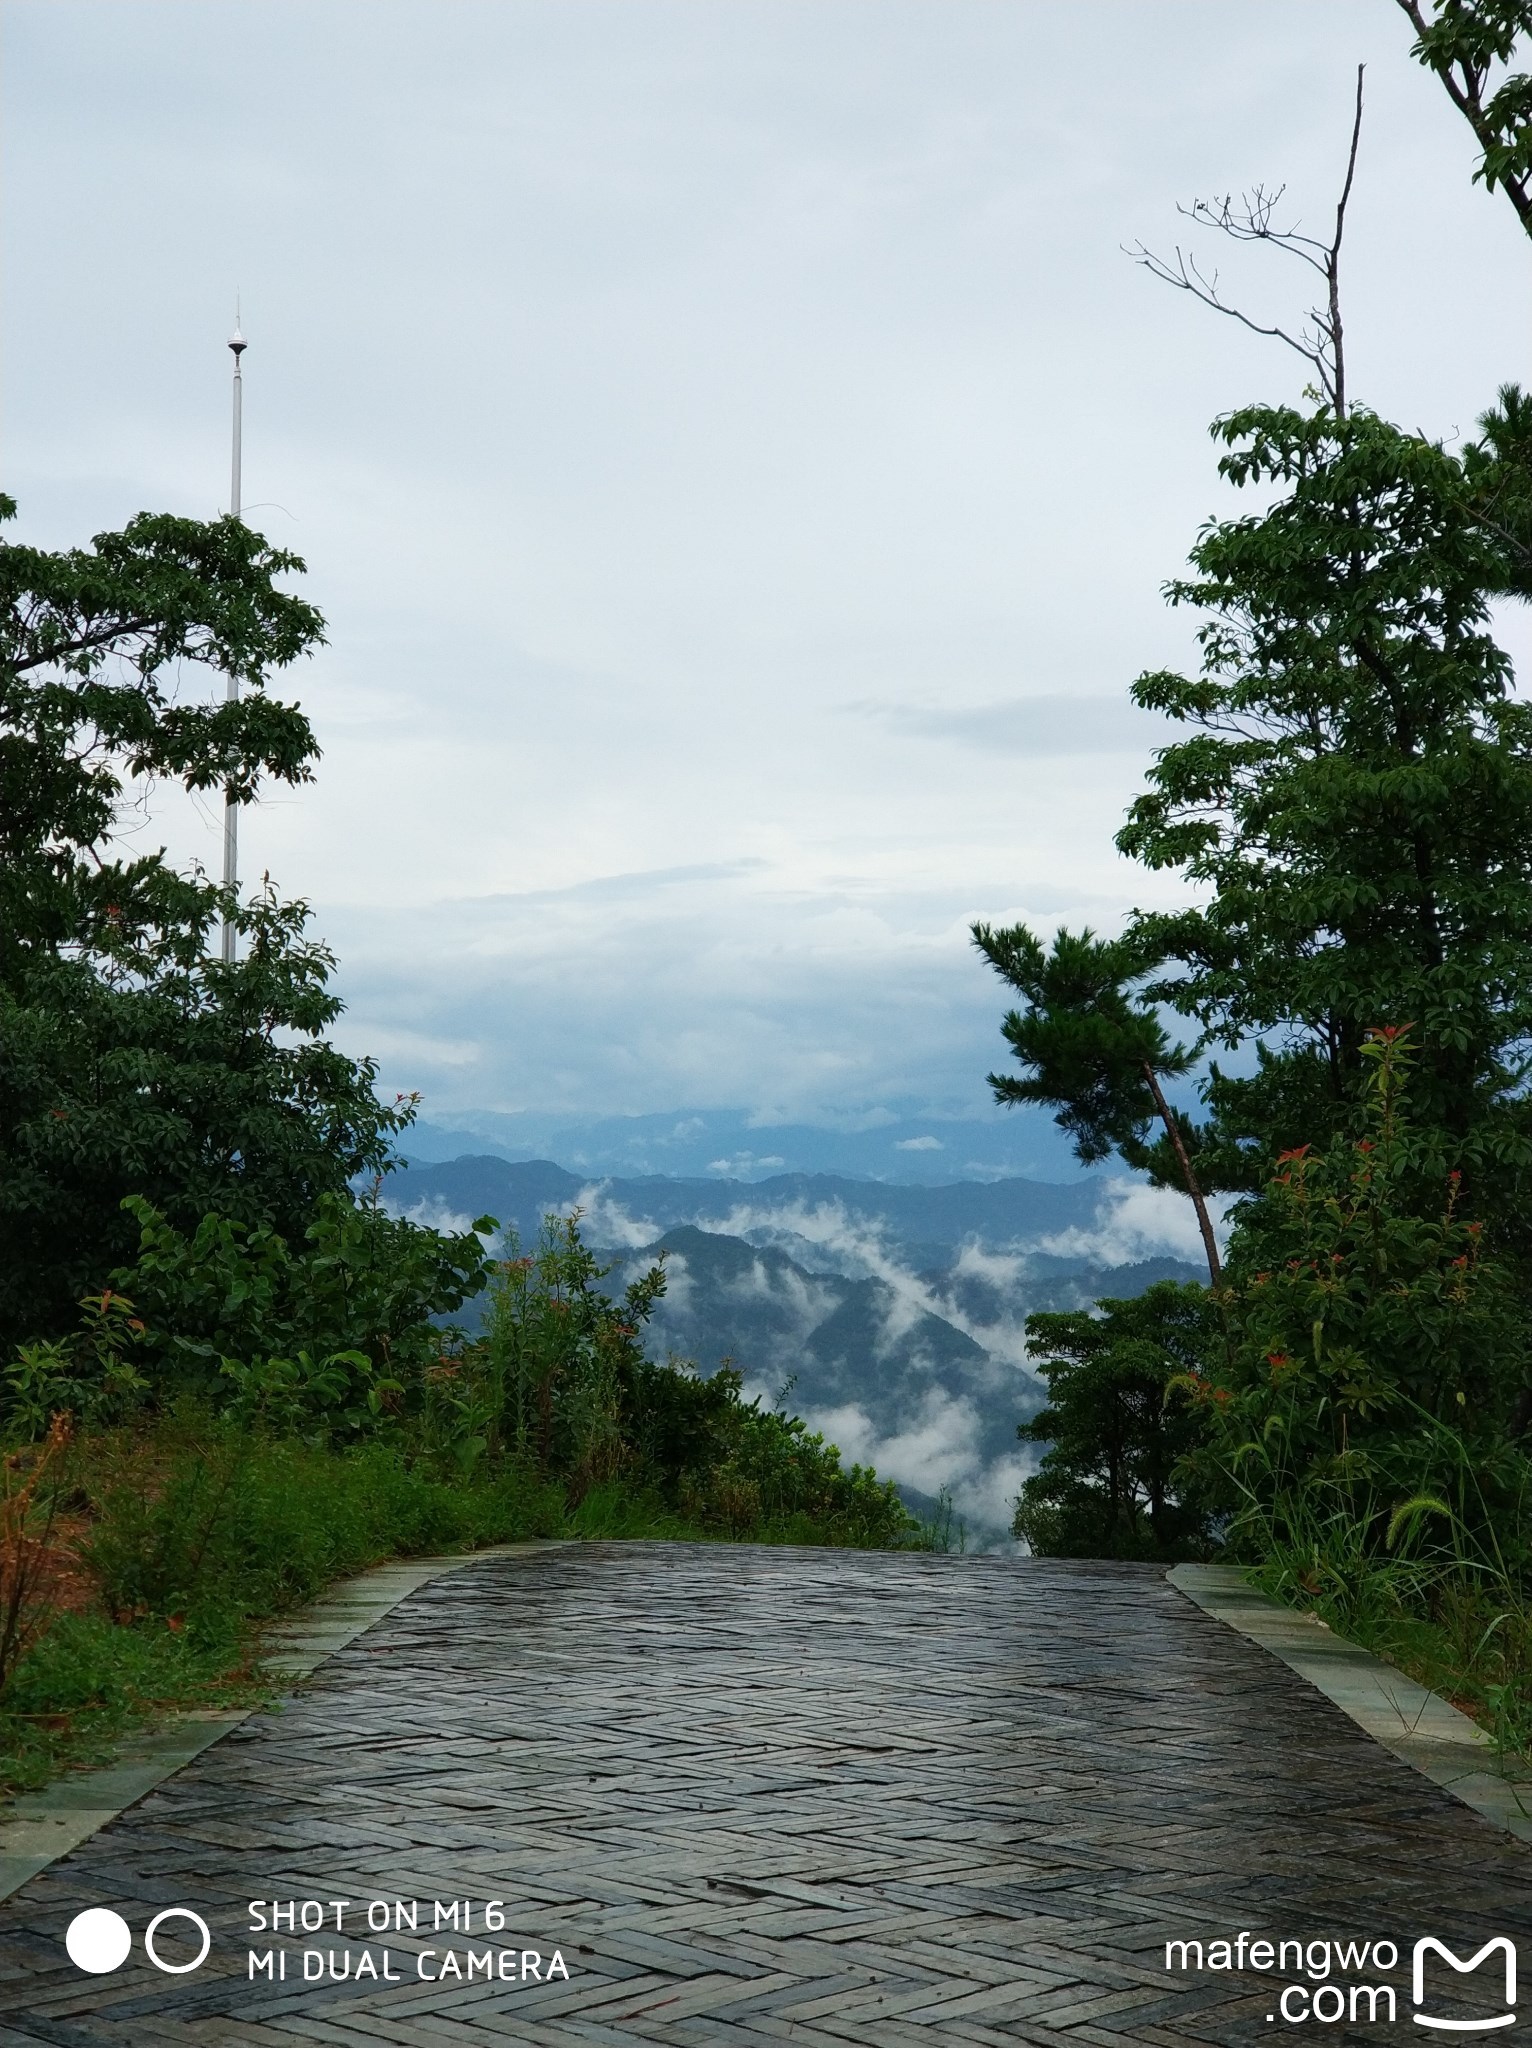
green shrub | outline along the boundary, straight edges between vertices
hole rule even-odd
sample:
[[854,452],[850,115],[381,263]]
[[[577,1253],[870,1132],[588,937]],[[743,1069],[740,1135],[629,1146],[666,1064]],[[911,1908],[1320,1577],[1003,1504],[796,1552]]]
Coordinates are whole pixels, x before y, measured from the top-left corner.
[[0,1410],[10,1435],[23,1443],[42,1439],[56,1414],[68,1414],[78,1428],[107,1424],[132,1411],[150,1389],[135,1362],[143,1344],[144,1327],[128,1298],[109,1289],[81,1300],[79,1326],[62,1338],[23,1345],[6,1368],[0,1388]]
[[641,1452],[634,1433],[645,1426],[636,1415],[630,1390],[646,1364],[638,1336],[665,1284],[658,1266],[613,1301],[599,1287],[606,1272],[582,1241],[577,1214],[547,1217],[535,1251],[523,1255],[514,1233],[508,1234],[508,1254],[493,1266],[482,1338],[475,1344],[444,1347],[423,1376],[421,1411],[425,1440],[447,1454],[458,1472],[473,1470],[479,1461],[509,1457],[534,1468],[541,1477],[560,1474],[574,1503],[591,1487],[630,1467]]
[[1305,1146],[1283,1154],[1263,1195],[1242,1207],[1229,1263],[1229,1350],[1205,1372],[1189,1372],[1182,1384],[1208,1424],[1207,1446],[1196,1462],[1233,1482],[1230,1541],[1241,1556],[1284,1563],[1297,1584],[1327,1573],[1359,1580],[1374,1572],[1459,1570],[1477,1555],[1488,1569],[1519,1574],[1527,1561],[1520,1511],[1529,1472],[1525,1451],[1505,1430],[1505,1419],[1528,1372],[1528,1336],[1508,1277],[1484,1251],[1481,1226],[1460,1214],[1461,1178],[1456,1171],[1436,1179],[1422,1166],[1404,1103],[1412,1053],[1407,1032],[1378,1029],[1367,1040],[1368,1086],[1359,1133],[1321,1155]]
[[1480,1224],[1461,1215],[1463,1180],[1431,1160],[1405,1113],[1412,1054],[1408,1031],[1377,1029],[1363,1048],[1369,1079],[1359,1128],[1321,1153],[1301,1146],[1282,1155],[1263,1194],[1242,1206],[1227,1269],[1225,1342],[1179,1380],[1203,1434],[1183,1464],[1196,1483],[1223,1489],[1231,1554],[1254,1565],[1263,1584],[1470,1706],[1506,1747],[1524,1751],[1532,1737],[1532,1610],[1527,1510],[1532,1504],[1532,1457],[1507,1422],[1527,1377],[1528,1340],[1512,1280],[1486,1251]]
[[663,1265],[654,1267],[613,1300],[601,1290],[606,1271],[583,1244],[578,1215],[548,1218],[535,1252],[523,1255],[514,1243],[491,1279],[485,1333],[480,1344],[460,1347],[426,1374],[425,1435],[461,1472],[509,1456],[546,1478],[558,1476],[576,1516],[589,1492],[622,1482],[695,1530],[753,1539],[896,1546],[909,1541],[914,1526],[893,1489],[859,1467],[844,1470],[837,1451],[797,1420],[744,1401],[740,1373],[726,1367],[704,1378],[684,1361],[655,1362],[645,1354],[639,1337],[664,1289]]
[[478,1232],[494,1229],[494,1218],[482,1218],[467,1232],[448,1235],[391,1215],[381,1207],[376,1188],[363,1202],[336,1195],[321,1196],[301,1242],[295,1246],[269,1227],[249,1227],[212,1213],[188,1237],[147,1203],[131,1197],[126,1204],[141,1226],[137,1261],[113,1274],[112,1285],[131,1300],[145,1327],[141,1346],[164,1384],[205,1388],[231,1362],[247,1370],[267,1360],[307,1362],[298,1376],[312,1383],[307,1407],[317,1416],[344,1402],[344,1391],[329,1391],[315,1379],[323,1364],[341,1357],[371,1382],[396,1386],[416,1381],[442,1349],[437,1323],[482,1289],[490,1268]]

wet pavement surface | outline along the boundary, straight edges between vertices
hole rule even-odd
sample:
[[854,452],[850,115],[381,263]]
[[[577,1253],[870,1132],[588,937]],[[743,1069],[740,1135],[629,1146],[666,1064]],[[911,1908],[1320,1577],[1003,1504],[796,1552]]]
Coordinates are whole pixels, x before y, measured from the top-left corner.
[[[252,1719],[0,1906],[0,2044],[238,2044],[550,2044],[802,2045],[1223,2043],[1279,2042],[1289,2020],[1326,2043],[1464,2038],[1417,2022],[1520,2013],[1506,1998],[1503,1950],[1464,1975],[1430,1951],[1421,2008],[1411,2003],[1413,1944],[1433,1936],[1463,1961],[1502,1935],[1532,1961],[1530,1853],[1375,1744],[1291,1671],[1196,1608],[1149,1566],[693,1545],[592,1545],[476,1561],[423,1587],[334,1658],[281,1711]],[[69,1962],[64,1931],[89,1907],[120,1913],[134,1938],[122,1967],[90,1975]],[[191,1963],[201,1940],[183,1908],[207,1922],[211,1947],[197,1968],[157,1969],[143,1951],[150,1921],[162,1964]]]

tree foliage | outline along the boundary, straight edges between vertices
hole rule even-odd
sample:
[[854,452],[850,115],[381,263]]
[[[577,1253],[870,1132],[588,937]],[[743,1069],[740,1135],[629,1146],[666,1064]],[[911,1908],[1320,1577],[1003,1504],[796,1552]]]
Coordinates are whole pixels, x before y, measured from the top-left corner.
[[[1505,1446],[1527,1422],[1528,1359],[1516,1307],[1532,1284],[1532,1093],[1532,710],[1511,696],[1512,664],[1492,631],[1491,602],[1516,584],[1528,441],[1525,402],[1512,390],[1461,456],[1358,410],[1249,408],[1219,423],[1225,477],[1266,497],[1262,509],[1205,528],[1170,599],[1201,614],[1199,670],[1141,676],[1134,698],[1189,730],[1160,753],[1117,841],[1123,852],[1189,883],[1187,908],[1134,915],[1119,939],[1060,933],[1050,953],[1028,930],[974,934],[989,959],[1028,1002],[1001,1027],[1024,1072],[990,1079],[1000,1100],[1052,1103],[1084,1160],[1115,1150],[1165,1185],[1247,1193],[1235,1216],[1231,1275],[1214,1273],[1219,1342],[1184,1384],[1210,1392],[1192,1436],[1224,1405],[1255,1401],[1229,1360],[1306,1357],[1284,1386],[1294,1473],[1327,1471],[1337,1417],[1354,1433],[1352,1407],[1378,1415],[1378,1471],[1409,1466],[1381,1448],[1462,1423],[1462,1397],[1482,1441]],[[1075,1372],[1057,1375],[1046,1421],[1030,1430],[1059,1449],[1023,1502],[1037,1544],[1125,1541],[1116,1479],[1079,1476],[1131,1439],[1114,1387],[1118,1306],[1104,1303],[1101,1326],[1073,1333]],[[1380,1046],[1409,1046],[1411,1112],[1349,1194],[1342,1162],[1370,1158],[1368,1081]],[[1150,1146],[1153,1075],[1186,1075],[1203,1048],[1221,1055],[1200,1073],[1201,1115],[1164,1117],[1165,1137]],[[1295,1238],[1323,1218],[1333,1237],[1323,1272]],[[1174,1044],[1159,1018],[1167,1008],[1196,1027],[1194,1046]]]
[[1211,1076],[1201,1157],[1222,1186],[1252,1186],[1271,1151],[1328,1138],[1355,1106],[1368,1028],[1411,1023],[1420,1049],[1417,1120],[1441,1159],[1501,1188],[1517,1186],[1532,1154],[1522,1078],[1532,1035],[1532,711],[1510,698],[1511,663],[1490,632],[1489,597],[1504,579],[1505,552],[1476,515],[1463,461],[1362,411],[1347,418],[1255,407],[1222,421],[1223,472],[1235,484],[1277,490],[1266,510],[1208,528],[1192,553],[1196,576],[1170,586],[1171,600],[1203,611],[1201,672],[1142,676],[1133,696],[1195,730],[1162,752],[1117,844],[1151,868],[1179,870],[1204,899],[1198,908],[1134,919],[1133,943],[1167,962],[1149,990],[1229,1049],[1257,1041],[1264,1054],[1254,1077]]
[[158,958],[38,954],[10,986],[0,986],[0,1237],[9,1255],[0,1265],[0,1345],[57,1333],[71,1321],[75,1301],[131,1255],[137,1233],[121,1205],[128,1195],[142,1196],[188,1229],[213,1207],[241,1222],[301,1237],[321,1198],[342,1195],[353,1176],[383,1168],[392,1134],[408,1122],[410,1103],[382,1104],[374,1092],[375,1065],[339,1054],[323,1034],[342,1006],[327,984],[334,956],[305,936],[306,906],[280,903],[267,890],[237,912],[243,957],[228,966],[207,950],[217,907],[209,892],[198,892],[193,917]]
[[1138,1298],[1102,1300],[1093,1311],[1033,1314],[1027,1321],[1028,1347],[1049,1387],[1049,1406],[1017,1431],[1022,1440],[1048,1445],[1038,1471],[1023,1484],[1013,1528],[1037,1555],[1169,1558],[1205,1555],[1210,1545],[1210,1504],[1179,1468],[1201,1438],[1200,1418],[1186,1402],[1169,1398],[1172,1383],[1203,1370],[1217,1336],[1218,1318],[1207,1289],[1160,1281]]
[[[21,1347],[0,1378],[0,1440],[30,1444],[64,1408],[91,1431],[166,1429],[183,1410],[204,1419],[216,1440],[296,1440],[341,1453],[372,1446],[466,1486],[507,1479],[530,1497],[555,1502],[554,1523],[605,1489],[636,1504],[644,1528],[669,1515],[688,1528],[795,1541],[904,1546],[919,1536],[893,1487],[841,1456],[799,1420],[744,1399],[740,1373],[726,1368],[704,1378],[683,1361],[657,1362],[645,1353],[642,1334],[666,1281],[659,1265],[610,1290],[608,1269],[583,1241],[578,1215],[548,1217],[533,1249],[489,1259],[482,1240],[497,1228],[487,1216],[463,1233],[441,1233],[390,1215],[378,1205],[327,1196],[300,1242],[211,1213],[185,1233],[141,1199],[128,1204],[140,1232],[138,1255],[100,1294],[85,1297],[76,1326],[62,1337]],[[452,1320],[489,1282],[485,1315],[477,1330]]]
[[[1166,1358],[1184,1333],[1174,1301],[1098,1302],[1096,1315],[1033,1319],[1052,1346],[1049,1410],[1021,1432],[1052,1445],[1018,1505],[1017,1529],[1042,1550],[1119,1554],[1153,1537],[1133,1454],[1158,1471],[1167,1402],[1183,1435],[1168,1481],[1278,1587],[1401,1651],[1422,1632],[1450,1650],[1451,1680],[1523,1748],[1532,1729],[1532,1619],[1524,1507],[1531,1494],[1532,1349],[1527,1342],[1532,1186],[1532,710],[1512,696],[1512,663],[1493,633],[1493,601],[1532,595],[1532,405],[1510,384],[1458,454],[1346,400],[1337,274],[1346,192],[1328,246],[1274,226],[1275,194],[1191,213],[1238,240],[1275,241],[1326,272],[1330,303],[1307,334],[1264,328],[1303,350],[1325,386],[1311,410],[1250,406],[1217,423],[1225,479],[1262,495],[1261,510],[1206,526],[1169,600],[1201,614],[1199,670],[1141,676],[1134,699],[1189,729],[1160,754],[1117,842],[1120,850],[1189,884],[1185,909],[1133,915],[1115,948],[1118,1037],[1161,1005],[1196,1024],[1199,1046],[1242,1056],[1234,1072],[1210,1063],[1198,1082],[1205,1116],[1180,1136],[1204,1184],[1239,1192],[1223,1280],[1205,1295],[1179,1371]],[[1415,55],[1440,77],[1480,142],[1479,180],[1505,193],[1532,234],[1532,77],[1515,69],[1532,25],[1528,0],[1398,0],[1416,29]],[[1145,1157],[1122,1063],[1061,1055],[1086,1043],[1028,934],[1031,1014],[1004,1027],[1030,1072],[1008,1099],[1059,1103],[1062,1121],[1108,1140],[1168,1185],[1180,1179],[1163,1144]],[[1181,250],[1172,264],[1139,252],[1158,276],[1243,319]]]
[[[266,775],[294,785],[310,778],[318,747],[303,712],[269,697],[268,679],[323,641],[322,621],[311,605],[277,587],[277,579],[304,566],[234,518],[207,523],[142,514],[119,533],[100,533],[89,548],[56,553],[0,542],[0,980],[10,983],[37,952],[97,948],[116,958],[181,940],[187,927],[188,886],[157,853],[125,857],[118,843],[126,799],[157,778],[172,777],[190,790],[219,789],[248,804]],[[242,678],[239,700],[181,697],[187,667]],[[0,497],[0,519],[15,517],[15,501]]]
[[1217,1281],[1219,1264],[1214,1233],[1191,1154],[1197,1140],[1188,1122],[1167,1101],[1161,1083],[1187,1075],[1195,1063],[1195,1050],[1170,1042],[1151,1005],[1135,989],[1152,961],[1132,934],[1115,942],[1098,939],[1088,928],[1077,935],[1060,928],[1049,952],[1024,924],[997,931],[981,922],[971,928],[975,944],[1004,980],[1024,997],[1027,1008],[1006,1013],[1001,1030],[1024,1072],[987,1077],[997,1102],[1015,1105],[1040,1104],[1056,1109],[1055,1122],[1072,1137],[1080,1161],[1095,1164],[1117,1150],[1131,1165],[1148,1166],[1161,1154],[1146,1141],[1156,1120],[1164,1131],[1160,1150],[1175,1162],[1176,1175],[1196,1207],[1211,1275]]
[[1482,153],[1473,177],[1489,190],[1503,189],[1525,231],[1532,236],[1532,75],[1512,70],[1523,38],[1532,39],[1532,4],[1527,0],[1396,0],[1416,31],[1412,54],[1438,77],[1454,104],[1469,123]]
[[[1525,1485],[1526,1461],[1505,1428],[1526,1383],[1531,1353],[1522,1296],[1505,1264],[1488,1253],[1484,1225],[1464,1214],[1462,1177],[1450,1171],[1422,1185],[1409,1105],[1414,1059],[1407,1033],[1379,1028],[1363,1047],[1365,1086],[1357,1122],[1324,1150],[1303,1145],[1279,1156],[1260,1194],[1241,1206],[1224,1305],[1228,1338],[1180,1383],[1207,1423],[1207,1442],[1191,1463],[1208,1475],[1221,1471],[1233,1480],[1231,1539],[1248,1555],[1311,1565],[1320,1554],[1349,1558],[1351,1570],[1394,1549],[1404,1506],[1432,1500],[1462,1538],[1491,1540],[1495,1492],[1513,1495]],[[1524,1550],[1522,1532],[1507,1523],[1501,1535],[1507,1549]],[[1436,1533],[1450,1544],[1455,1531],[1444,1523]]]
[[1497,594],[1532,600],[1532,399],[1515,383],[1501,387],[1496,404],[1479,417],[1480,441],[1468,443],[1463,452],[1464,472],[1469,486],[1473,512],[1503,555],[1504,569],[1495,586]]
[[139,1230],[138,1256],[111,1276],[112,1287],[133,1302],[145,1329],[140,1352],[157,1365],[156,1382],[167,1389],[182,1381],[205,1385],[209,1373],[271,1355],[364,1353],[374,1373],[403,1385],[436,1364],[444,1341],[437,1326],[482,1290],[492,1269],[480,1233],[494,1228],[488,1217],[463,1232],[443,1232],[391,1214],[375,1199],[359,1202],[333,1194],[322,1196],[301,1239],[294,1244],[266,1225],[245,1226],[212,1212],[191,1233],[180,1231],[143,1197],[126,1204]]
[[[131,1255],[136,1236],[122,1199],[141,1195],[190,1230],[208,1209],[300,1239],[323,1196],[341,1194],[356,1173],[380,1169],[411,1105],[377,1101],[372,1063],[344,1058],[324,1036],[342,1006],[328,986],[334,956],[307,936],[307,907],[281,903],[268,887],[238,907],[203,876],[179,874],[160,852],[127,849],[136,809],[159,779],[251,802],[266,777],[293,785],[308,779],[318,750],[304,714],[270,695],[270,680],[322,641],[319,613],[280,584],[304,565],[234,519],[204,523],[143,515],[84,549],[55,553],[0,541],[0,1349],[64,1333],[81,1298]],[[226,915],[236,922],[243,956],[230,965],[212,955],[210,933]],[[217,687],[230,672],[242,679],[237,703]]]

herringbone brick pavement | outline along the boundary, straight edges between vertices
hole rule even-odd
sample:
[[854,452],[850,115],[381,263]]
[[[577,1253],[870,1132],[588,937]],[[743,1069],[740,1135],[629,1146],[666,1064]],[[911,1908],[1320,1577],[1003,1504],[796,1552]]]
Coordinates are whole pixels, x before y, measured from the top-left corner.
[[[1277,1990],[1294,1974],[1166,1971],[1166,1940],[1392,1938],[1402,1966],[1363,1975],[1395,1986],[1397,2022],[1305,2024],[1325,2042],[1423,2040],[1409,2008],[1409,1944],[1432,1933],[1467,1955],[1494,1932],[1532,1939],[1527,1852],[1375,1745],[1291,1672],[1193,1607],[1148,1567],[708,1546],[595,1545],[474,1563],[418,1592],[333,1660],[286,1710],[249,1723],[0,1907],[0,2045],[477,2048],[502,2040],[552,2048],[664,2042],[691,2048],[965,2048],[1270,2043]],[[213,1953],[200,1971],[161,1975],[140,1954],[113,1975],[85,1977],[64,1958],[63,1928],[89,1904],[121,1910],[138,1934],[162,1906],[194,1906],[212,1924]],[[346,1901],[343,1933],[251,1934],[249,1901]],[[421,1980],[416,1968],[501,1948],[513,1949],[516,1981]],[[301,1981],[303,1950],[355,1964],[386,1949],[400,1981]],[[418,1932],[365,1933],[365,1902],[422,1901]],[[434,1901],[475,1901],[471,1934],[430,1931]],[[1462,2013],[1496,2006],[1484,1971],[1448,1988]],[[288,1955],[287,1981],[249,1980],[247,1955],[277,1949]],[[505,1933],[480,1932],[487,1900],[504,1901]],[[522,1949],[542,1957],[540,1979],[520,1981]],[[555,1948],[570,1976],[547,1978]]]

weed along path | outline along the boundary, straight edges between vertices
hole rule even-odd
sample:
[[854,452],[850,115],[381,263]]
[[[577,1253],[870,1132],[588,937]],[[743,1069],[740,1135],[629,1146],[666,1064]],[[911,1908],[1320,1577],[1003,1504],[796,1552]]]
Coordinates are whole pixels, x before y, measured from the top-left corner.
[[[1323,2041],[1422,2041],[1410,1984],[1414,1942],[1434,1937],[1464,1960],[1501,1935],[1532,1957],[1530,1852],[1376,1744],[1289,1668],[1197,1607],[1148,1566],[654,1544],[574,1546],[478,1560],[431,1580],[327,1662],[282,1712],[251,1719],[0,1905],[0,2044],[181,2044],[549,2044],[817,2044],[1273,2043],[1290,2020]],[[1509,2010],[1500,1950],[1463,1976],[1428,1952],[1427,2016],[1493,2018]],[[129,1953],[113,1962],[112,1914],[128,1924]]]

